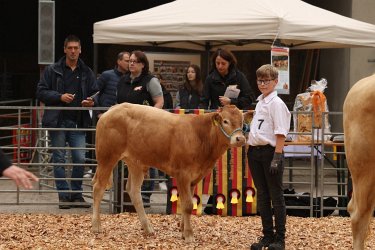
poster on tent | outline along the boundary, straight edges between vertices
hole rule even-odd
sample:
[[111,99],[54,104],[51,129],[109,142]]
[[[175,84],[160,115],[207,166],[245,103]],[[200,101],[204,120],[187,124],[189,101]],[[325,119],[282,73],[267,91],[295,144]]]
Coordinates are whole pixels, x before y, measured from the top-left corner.
[[271,52],[271,64],[277,68],[279,73],[278,78],[278,83],[275,89],[277,90],[278,94],[289,94],[290,92],[289,63],[289,48],[287,47],[272,47]]

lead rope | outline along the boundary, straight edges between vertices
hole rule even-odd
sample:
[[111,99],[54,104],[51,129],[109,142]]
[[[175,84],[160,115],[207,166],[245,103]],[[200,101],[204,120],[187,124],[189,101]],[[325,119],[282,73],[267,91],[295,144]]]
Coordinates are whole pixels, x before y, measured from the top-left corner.
[[242,131],[243,130],[242,128],[238,128],[233,131],[230,135],[223,129],[222,125],[215,120],[214,122],[216,126],[217,125],[218,125],[222,133],[226,136],[229,141],[231,137],[231,136],[238,131]]

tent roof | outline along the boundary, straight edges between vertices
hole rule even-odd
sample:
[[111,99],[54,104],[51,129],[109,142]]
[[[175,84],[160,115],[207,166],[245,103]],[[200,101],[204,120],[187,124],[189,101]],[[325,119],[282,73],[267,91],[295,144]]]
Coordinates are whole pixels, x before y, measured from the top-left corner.
[[276,38],[284,45],[297,49],[360,47],[375,47],[375,25],[370,24],[346,17],[337,14],[311,5],[299,0],[187,0],[178,0],[173,2],[135,13],[95,23],[93,37],[94,43],[140,45],[184,48],[198,50],[214,49],[218,47],[226,47],[232,50],[268,50]]

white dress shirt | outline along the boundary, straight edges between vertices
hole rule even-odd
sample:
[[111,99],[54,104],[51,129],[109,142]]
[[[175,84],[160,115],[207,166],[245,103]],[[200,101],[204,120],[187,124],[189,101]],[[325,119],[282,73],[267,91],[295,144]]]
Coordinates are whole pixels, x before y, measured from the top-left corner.
[[276,146],[276,135],[281,134],[286,137],[289,132],[290,126],[291,115],[287,107],[283,101],[277,96],[277,92],[274,91],[264,98],[262,94],[257,98],[258,102],[256,106],[254,115],[250,126],[250,130],[248,139],[247,144],[254,146],[266,145],[268,144],[274,147]]

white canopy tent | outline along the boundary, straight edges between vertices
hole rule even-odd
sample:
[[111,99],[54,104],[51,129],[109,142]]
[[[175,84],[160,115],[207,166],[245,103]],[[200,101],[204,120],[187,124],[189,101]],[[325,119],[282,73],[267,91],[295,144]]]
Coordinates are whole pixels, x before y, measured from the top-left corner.
[[212,50],[218,47],[225,47],[231,50],[269,50],[274,40],[293,49],[341,48],[348,47],[375,47],[375,25],[348,18],[311,5],[299,0],[176,0],[176,1],[156,7],[124,16],[95,23],[93,38],[94,44],[120,44],[144,46],[154,46],[193,49],[201,51]]

